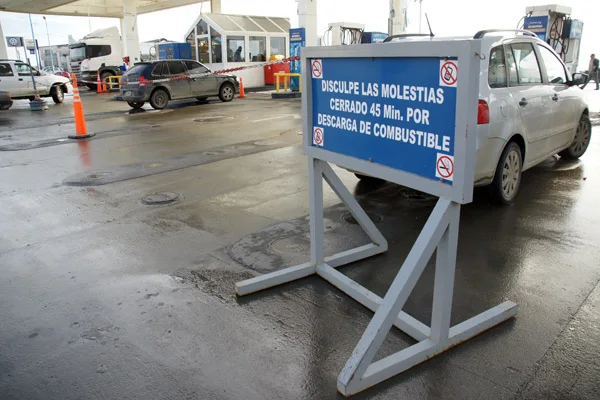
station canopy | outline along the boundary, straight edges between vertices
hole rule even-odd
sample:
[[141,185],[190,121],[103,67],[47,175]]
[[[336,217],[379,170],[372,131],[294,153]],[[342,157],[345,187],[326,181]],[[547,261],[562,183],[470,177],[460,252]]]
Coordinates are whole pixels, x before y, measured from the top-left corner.
[[[123,0],[11,0],[0,0],[0,11],[53,15],[87,16],[123,18]],[[186,5],[199,3],[203,1],[195,0],[135,0],[136,6],[136,13],[140,14],[158,11]]]

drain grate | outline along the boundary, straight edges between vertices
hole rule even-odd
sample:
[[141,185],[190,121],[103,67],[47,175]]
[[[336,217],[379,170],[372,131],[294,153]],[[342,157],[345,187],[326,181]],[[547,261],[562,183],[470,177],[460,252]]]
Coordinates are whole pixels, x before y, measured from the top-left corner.
[[[357,225],[358,223],[354,217],[350,212],[345,212],[347,213],[342,214],[341,219],[345,222],[349,223],[350,224]],[[371,221],[375,223],[379,223],[379,222],[383,221],[383,216],[380,215],[375,213],[368,212],[367,214]]]
[[262,146],[272,146],[280,144],[280,142],[271,140],[265,140],[263,141],[259,141],[254,143],[255,145]]
[[112,173],[110,172],[98,172],[96,173],[95,173],[87,175],[87,179],[93,180],[95,179],[99,179],[108,176],[112,175]]
[[204,123],[205,122],[219,122],[227,120],[231,120],[235,118],[236,117],[229,116],[225,116],[217,115],[215,116],[209,116],[193,119],[194,122]]
[[180,194],[173,192],[159,192],[155,193],[149,194],[142,198],[142,202],[147,205],[159,205],[168,204],[172,203],[176,201],[180,198]]

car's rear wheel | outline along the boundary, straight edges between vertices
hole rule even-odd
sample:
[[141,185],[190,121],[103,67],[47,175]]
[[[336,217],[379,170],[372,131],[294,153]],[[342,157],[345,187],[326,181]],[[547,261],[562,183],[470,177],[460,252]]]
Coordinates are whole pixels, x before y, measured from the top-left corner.
[[150,98],[150,103],[153,108],[158,109],[164,109],[168,104],[169,100],[169,96],[167,92],[163,89],[156,89],[152,94]]
[[222,102],[228,102],[232,101],[235,95],[235,89],[232,83],[224,83],[221,87],[219,91],[219,97]]
[[142,108],[145,103],[146,102],[141,101],[137,102],[138,101],[127,101],[128,105],[133,108],[135,109],[139,109]]
[[514,142],[510,142],[505,148],[500,158],[496,171],[494,179],[490,187],[492,196],[495,201],[501,204],[511,204],[517,196],[521,180],[522,170],[522,154],[520,146]]
[[591,122],[587,114],[583,114],[580,119],[575,136],[572,143],[568,148],[560,152],[559,154],[562,158],[571,159],[577,159],[583,155],[586,151],[588,147],[591,140],[591,133],[592,127]]
[[62,87],[59,85],[54,85],[51,90],[51,94],[53,101],[57,104],[59,104],[63,102],[64,98],[64,93]]

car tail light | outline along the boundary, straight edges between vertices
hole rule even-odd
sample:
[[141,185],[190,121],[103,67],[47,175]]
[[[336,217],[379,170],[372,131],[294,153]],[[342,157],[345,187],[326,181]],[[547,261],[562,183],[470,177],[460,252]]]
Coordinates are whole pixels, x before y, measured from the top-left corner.
[[479,100],[478,107],[477,123],[480,124],[488,124],[490,120],[489,106],[488,106],[487,102],[483,100]]
[[144,76],[143,75],[139,77],[139,86],[146,86],[146,80]]

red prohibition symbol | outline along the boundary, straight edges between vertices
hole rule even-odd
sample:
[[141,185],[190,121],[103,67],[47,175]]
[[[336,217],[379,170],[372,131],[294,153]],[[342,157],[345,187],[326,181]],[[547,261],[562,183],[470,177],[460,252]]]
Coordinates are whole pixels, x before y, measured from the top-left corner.
[[453,161],[447,156],[441,156],[438,160],[437,164],[436,165],[437,171],[438,173],[441,177],[446,179],[451,177],[453,173],[454,167]]
[[440,75],[443,82],[447,85],[453,85],[457,82],[458,72],[458,68],[456,64],[452,61],[448,61],[442,65],[440,71]]

